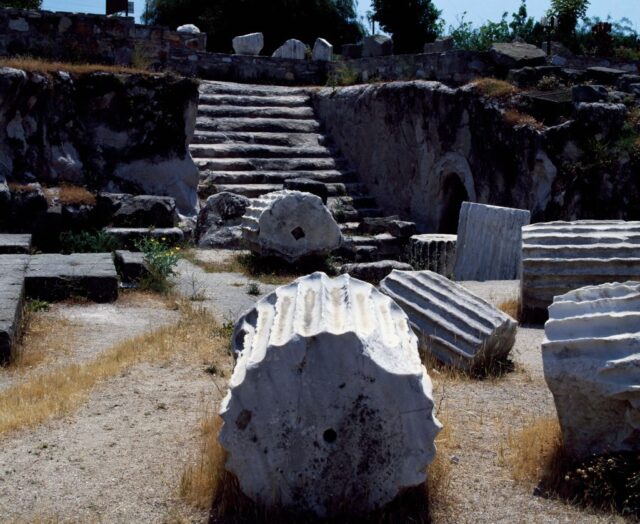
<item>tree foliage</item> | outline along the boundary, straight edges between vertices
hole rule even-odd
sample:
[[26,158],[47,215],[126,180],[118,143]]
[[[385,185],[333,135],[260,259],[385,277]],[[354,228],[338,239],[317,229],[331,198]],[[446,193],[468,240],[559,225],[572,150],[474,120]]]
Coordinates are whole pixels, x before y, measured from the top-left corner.
[[41,8],[42,0],[6,0],[0,2],[0,7],[7,8],[33,9],[33,10]]
[[435,40],[442,32],[443,24],[440,20],[441,11],[436,8],[431,0],[373,0],[372,4],[374,12],[373,19],[379,23],[382,29],[392,35],[394,43],[394,49],[396,53],[407,53],[422,52],[424,44]]
[[579,20],[584,19],[589,5],[589,0],[551,0],[551,7],[549,11],[549,15],[555,17],[556,23],[556,38],[567,46],[574,48],[576,47],[576,28]]
[[335,46],[358,41],[364,32],[358,21],[354,0],[207,0],[148,0],[143,18],[146,22],[175,27],[182,24],[193,23],[208,34],[208,47],[210,51],[225,52],[231,51],[233,37],[254,32],[262,32],[265,36],[265,52],[270,53],[288,39],[295,38],[312,45],[317,37],[324,37]]

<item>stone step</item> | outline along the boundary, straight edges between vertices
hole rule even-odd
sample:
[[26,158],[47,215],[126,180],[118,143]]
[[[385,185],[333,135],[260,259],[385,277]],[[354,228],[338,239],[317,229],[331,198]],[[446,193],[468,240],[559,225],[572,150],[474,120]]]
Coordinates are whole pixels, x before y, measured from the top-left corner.
[[218,190],[214,192],[228,192],[244,196],[248,198],[255,198],[275,191],[279,191],[283,189],[282,184],[219,184],[214,187]]
[[329,192],[329,196],[332,197],[344,196],[348,195],[353,196],[363,196],[367,194],[368,190],[365,184],[360,183],[356,182],[335,182],[331,183],[326,183]]
[[115,237],[118,241],[118,245],[123,249],[137,250],[134,243],[145,238],[155,238],[164,242],[168,245],[175,245],[184,242],[184,233],[180,228],[174,227],[172,228],[105,228],[104,232]]
[[25,294],[30,298],[48,301],[55,301],[78,296],[102,303],[115,301],[118,296],[119,281],[118,276],[111,253],[84,253],[68,255],[52,254],[36,255],[31,257],[25,280]]
[[321,146],[293,147],[265,145],[241,144],[200,144],[200,145],[190,145],[190,151],[193,158],[206,159],[235,158],[327,158],[332,156],[331,150]]
[[351,182],[355,179],[355,174],[350,171],[329,170],[307,171],[303,170],[293,171],[213,171],[203,170],[200,175],[201,183],[214,184],[232,184],[236,183],[249,184],[254,184],[265,183],[269,184],[278,183],[280,184],[289,179],[300,178],[310,179],[320,181],[325,183],[329,186],[362,186]]
[[[307,106],[301,107],[252,106],[244,105],[233,105],[215,106],[201,105],[198,109],[198,116],[203,117],[226,118],[269,118],[292,119],[312,119],[315,117],[313,109]],[[243,102],[239,99],[237,102]]]
[[359,222],[342,222],[344,223],[339,223],[339,226],[344,236],[350,236],[357,235],[358,228],[359,226]]
[[9,254],[29,254],[31,250],[31,244],[32,238],[30,234],[0,234],[0,255]]
[[321,129],[320,123],[314,119],[263,118],[214,118],[206,116],[196,118],[196,131],[225,131],[248,132],[267,132],[318,133]]
[[400,255],[404,248],[403,241],[387,233],[371,236],[350,235],[345,237],[345,241],[343,247],[350,252],[354,252],[355,248],[362,246],[371,246],[375,247],[379,256],[387,257]]
[[15,344],[20,335],[21,318],[25,296],[24,289],[24,281],[26,270],[29,260],[29,256],[21,254],[2,254],[0,258],[0,366],[9,363],[15,355]]
[[356,195],[341,196],[329,198],[328,204],[331,209],[337,208],[352,207],[356,209],[356,210],[376,208],[376,204],[375,200],[372,196],[365,194]]
[[236,94],[201,94],[199,100],[199,107],[224,105],[231,106],[243,105],[257,107],[257,106],[282,107],[294,107],[309,106],[310,102],[310,95],[248,95],[240,96]]
[[323,135],[316,133],[274,133],[266,132],[198,131],[194,135],[191,144],[235,144],[244,143],[249,144],[298,147],[303,146],[316,146],[325,145],[328,141]]
[[279,158],[275,159],[253,158],[230,158],[208,159],[195,159],[195,162],[201,171],[208,170],[221,172],[236,171],[314,171],[340,170],[346,168],[346,162],[329,157],[325,158]]
[[245,96],[309,96],[309,90],[304,88],[289,87],[283,86],[257,85],[243,84],[224,82],[206,81],[202,81],[199,88],[200,95],[209,95],[213,94],[222,95]]

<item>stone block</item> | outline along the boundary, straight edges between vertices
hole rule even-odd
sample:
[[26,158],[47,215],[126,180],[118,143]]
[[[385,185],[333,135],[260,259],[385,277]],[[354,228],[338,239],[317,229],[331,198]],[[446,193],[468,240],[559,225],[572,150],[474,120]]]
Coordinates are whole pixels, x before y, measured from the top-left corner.
[[449,278],[453,275],[456,251],[457,236],[444,234],[424,234],[412,236],[409,243],[409,253],[410,261],[415,269],[432,271]]
[[528,66],[533,66],[544,65],[546,61],[546,55],[543,50],[534,45],[516,42],[510,43],[497,43],[492,45],[490,49],[490,55],[497,66],[506,69],[517,69]]
[[0,234],[0,255],[11,254],[29,254],[31,251],[31,235],[27,234]]
[[21,317],[24,300],[24,279],[29,257],[25,255],[0,255],[0,365],[5,365],[11,361],[15,353],[15,344],[20,335]]
[[185,24],[177,27],[176,31],[179,33],[196,34],[200,34],[201,32],[199,28],[196,25],[192,24]]
[[467,370],[481,370],[492,362],[506,359],[514,344],[517,327],[517,322],[512,318],[459,285],[442,276],[430,271],[409,272],[403,271],[393,271],[380,285],[381,291],[390,296],[406,313],[412,326],[418,337],[421,350],[434,356],[443,363]]
[[317,38],[313,48],[312,55],[312,59],[316,61],[332,61],[333,57],[333,46],[326,40],[322,38]]
[[454,39],[451,37],[447,37],[438,39],[433,42],[425,44],[423,53],[427,54],[434,53],[441,53],[453,50],[454,48]]
[[587,77],[595,82],[604,84],[609,85],[615,85],[620,78],[627,73],[626,71],[607,67],[588,67],[587,70]]
[[176,245],[181,243],[185,240],[184,233],[180,228],[175,227],[173,228],[105,228],[104,232],[114,236],[118,241],[118,245],[124,249],[135,249],[135,243],[145,238],[155,238],[169,245]]
[[409,264],[393,260],[380,260],[382,261],[348,264],[343,265],[340,270],[340,274],[348,274],[352,277],[361,280],[374,284],[377,284],[394,270],[408,271],[412,271],[413,267]]
[[308,48],[304,43],[299,40],[295,39],[289,39],[272,54],[272,57],[279,58],[301,60],[305,59]]
[[586,287],[555,297],[549,309],[549,320],[545,325],[545,339],[542,345],[542,352],[545,378],[554,398],[562,431],[564,447],[573,458],[585,458],[589,456],[621,452],[640,452],[640,390],[639,386],[640,352],[640,282],[627,282],[623,284],[612,283]]
[[114,302],[118,296],[119,280],[111,253],[88,253],[84,254],[60,255],[56,254],[34,255],[30,259],[25,281],[25,291],[28,298],[50,301],[57,301],[72,297],[80,297],[87,298],[96,302]]
[[286,190],[305,192],[313,194],[321,198],[323,203],[326,205],[328,198],[328,189],[325,183],[316,180],[299,178],[294,178],[292,179],[288,179],[284,181],[283,188]]
[[388,232],[392,222],[399,221],[399,216],[395,215],[385,217],[364,217],[360,222],[358,226],[357,233],[364,235],[375,235]]
[[264,46],[264,34],[259,32],[234,37],[232,42],[235,54],[242,55],[259,55]]
[[368,36],[364,38],[362,56],[365,58],[385,56],[393,55],[393,42],[391,38],[385,35],[379,35]]
[[242,228],[243,238],[251,250],[261,255],[280,257],[288,262],[294,262],[302,258],[314,256],[325,256],[340,247],[343,241],[342,234],[338,225],[327,208],[318,196],[307,193],[284,190],[267,194],[253,200],[243,219]]
[[605,101],[608,99],[608,92],[607,88],[601,85],[594,85],[585,84],[581,85],[577,85],[572,87],[572,100],[577,103],[585,102],[589,103]]
[[196,241],[200,247],[207,248],[240,249],[242,242],[242,233],[241,228],[242,218],[250,204],[250,199],[244,196],[228,192],[221,192],[209,197],[201,208],[198,218],[196,229]]
[[616,86],[620,91],[630,92],[631,86],[635,84],[640,84],[640,75],[634,74],[626,74],[621,76],[617,79]]
[[520,277],[522,227],[530,223],[530,211],[464,202],[460,211],[454,271],[455,280],[476,280],[480,281],[493,280],[514,280]]
[[631,280],[640,280],[640,222],[610,221],[553,222],[534,224],[523,228],[523,238],[521,296],[524,317],[528,320],[546,320],[548,314],[547,309],[555,297],[586,286]]
[[123,250],[116,250],[114,261],[118,273],[125,284],[134,284],[138,282],[147,275],[149,274],[148,268],[143,253]]
[[345,275],[332,279],[321,273],[315,273],[276,290],[261,300],[237,322],[232,340],[237,363],[220,412],[224,422],[219,439],[228,454],[226,466],[237,478],[244,493],[263,506],[281,506],[326,517],[341,513],[363,514],[382,506],[408,487],[420,485],[426,480],[426,469],[434,455],[434,439],[441,427],[434,414],[431,381],[419,357],[416,338],[409,326],[407,318],[397,305],[370,285]]
[[97,206],[96,210],[103,224],[118,227],[147,227],[170,228],[176,225],[178,217],[175,200],[170,197],[166,197],[147,195],[140,195],[136,196],[127,194],[105,193],[99,193],[97,199]]
[[414,222],[403,221],[399,220],[395,220],[390,222],[388,230],[389,234],[395,237],[400,238],[407,239],[415,235],[417,230],[416,225]]

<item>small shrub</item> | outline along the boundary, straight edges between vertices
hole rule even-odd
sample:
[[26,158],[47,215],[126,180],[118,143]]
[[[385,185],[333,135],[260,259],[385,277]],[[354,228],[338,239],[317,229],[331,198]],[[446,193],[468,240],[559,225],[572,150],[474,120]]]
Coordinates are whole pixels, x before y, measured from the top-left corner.
[[141,280],[139,284],[141,288],[160,293],[167,293],[173,285],[169,279],[176,274],[176,268],[181,256],[179,247],[169,247],[164,238],[159,240],[155,238],[145,238],[135,243],[135,247],[143,253],[148,272]]
[[561,85],[560,81],[554,76],[544,76],[536,83],[536,88],[541,91],[551,91],[559,88]]
[[260,287],[259,284],[253,282],[248,284],[247,289],[247,294],[251,295],[252,296],[259,296],[262,292]]
[[49,310],[51,306],[49,302],[36,299],[27,301],[26,308],[29,313],[44,312]]
[[133,48],[131,60],[131,66],[133,69],[147,71],[150,69],[152,62],[151,53],[147,46],[140,43],[136,43]]
[[359,72],[347,63],[338,63],[335,67],[329,74],[327,82],[327,85],[331,87],[355,85],[359,82],[360,78]]
[[484,95],[489,98],[507,98],[520,92],[517,88],[508,82],[493,78],[482,78],[473,82],[472,85]]
[[78,232],[68,231],[61,233],[60,238],[61,248],[64,253],[105,253],[114,251],[120,246],[116,237],[103,231],[84,231]]

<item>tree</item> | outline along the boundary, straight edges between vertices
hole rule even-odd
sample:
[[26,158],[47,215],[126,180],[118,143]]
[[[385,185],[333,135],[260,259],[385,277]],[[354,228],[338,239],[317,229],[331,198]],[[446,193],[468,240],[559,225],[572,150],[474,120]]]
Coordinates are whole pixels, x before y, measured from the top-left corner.
[[317,37],[325,38],[338,48],[341,44],[357,42],[362,36],[363,30],[358,21],[354,0],[154,0],[148,0],[143,18],[146,22],[173,27],[191,22],[208,34],[208,47],[209,51],[230,52],[233,37],[254,32],[263,32],[265,37],[265,52],[270,53],[291,37],[312,45]]
[[431,0],[373,0],[374,18],[380,25],[383,30],[393,35],[395,53],[408,53],[421,52],[425,43],[434,41],[442,32],[443,24],[439,21],[441,12],[434,5]]
[[35,10],[41,8],[42,0],[8,0],[0,2],[0,7],[7,8],[11,8],[30,9]]
[[548,14],[556,19],[556,38],[566,45],[572,48],[576,48],[576,28],[578,21],[585,18],[588,7],[590,3],[589,0],[551,0],[551,8]]

